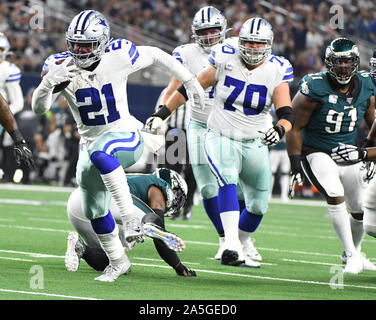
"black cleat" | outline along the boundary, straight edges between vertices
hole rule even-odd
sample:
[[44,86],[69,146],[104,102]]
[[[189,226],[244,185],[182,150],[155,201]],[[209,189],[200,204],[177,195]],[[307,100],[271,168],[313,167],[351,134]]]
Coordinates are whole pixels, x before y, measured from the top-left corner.
[[180,267],[176,269],[175,270],[178,276],[193,277],[191,276],[195,277],[196,276],[196,272],[185,266],[181,264],[181,267]]

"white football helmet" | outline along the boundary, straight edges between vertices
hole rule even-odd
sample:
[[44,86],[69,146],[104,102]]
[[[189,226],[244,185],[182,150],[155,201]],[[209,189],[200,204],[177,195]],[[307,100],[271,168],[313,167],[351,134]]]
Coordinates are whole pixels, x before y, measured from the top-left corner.
[[3,49],[3,51],[0,56],[1,60],[5,60],[8,54],[10,47],[10,46],[9,42],[7,38],[4,34],[0,32],[0,49]]
[[[86,10],[81,12],[73,18],[66,33],[66,37],[68,50],[73,59],[74,63],[79,67],[86,68],[99,61],[105,52],[107,46],[110,41],[110,27],[104,16],[99,12],[92,10]],[[75,49],[75,45],[83,47],[89,47],[91,52],[77,53]]]
[[[239,53],[241,57],[247,64],[252,65],[256,65],[262,61],[270,55],[272,50],[272,46],[274,34],[271,26],[265,19],[259,18],[251,18],[246,21],[243,25],[239,33]],[[264,43],[267,45],[263,48],[247,48],[244,43],[248,41],[249,42],[255,42]]]
[[[207,51],[210,50],[210,47],[224,40],[226,31],[227,23],[226,19],[219,10],[212,6],[205,6],[198,11],[195,15],[193,19],[191,28],[193,33],[192,38]],[[220,28],[219,34],[211,35],[198,35],[197,31],[210,28]],[[216,39],[215,41],[211,41],[211,39]]]

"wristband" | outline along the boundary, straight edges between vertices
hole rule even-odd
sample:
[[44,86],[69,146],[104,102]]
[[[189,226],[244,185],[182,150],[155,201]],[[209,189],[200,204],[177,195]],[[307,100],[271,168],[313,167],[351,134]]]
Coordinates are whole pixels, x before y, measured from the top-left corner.
[[151,115],[151,116],[155,116],[161,118],[163,120],[167,119],[171,114],[171,111],[167,108],[165,104],[163,105],[161,105],[159,109],[156,113]]
[[25,141],[19,129],[15,129],[14,131],[10,132],[9,133],[9,134],[14,142],[15,144],[21,142],[25,142]]

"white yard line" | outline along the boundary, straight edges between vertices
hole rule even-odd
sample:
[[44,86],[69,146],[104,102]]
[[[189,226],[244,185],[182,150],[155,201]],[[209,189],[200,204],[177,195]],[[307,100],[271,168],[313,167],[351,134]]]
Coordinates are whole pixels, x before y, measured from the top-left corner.
[[[235,277],[254,278],[256,279],[267,280],[285,282],[290,282],[304,284],[309,284],[329,286],[334,285],[329,282],[324,282],[304,280],[294,279],[281,278],[262,276],[235,273],[227,272],[223,272],[210,270],[198,269],[194,269],[197,273],[201,272],[206,273],[222,275]],[[375,290],[376,286],[365,286],[359,285],[343,284],[343,287],[348,287],[366,289],[371,289]],[[135,263],[134,265],[149,267],[166,268],[171,268],[167,266],[152,265],[148,264],[143,264]]]
[[0,189],[7,190],[28,191],[34,191],[53,192],[72,192],[76,189],[75,188],[69,187],[47,186],[28,185],[16,184],[7,183],[3,184],[0,184]]
[[30,262],[35,262],[35,260],[25,259],[20,258],[4,257],[0,256],[0,259],[7,260],[19,261]]
[[104,300],[102,299],[95,298],[89,297],[73,296],[58,294],[51,293],[37,292],[29,291],[13,290],[0,288],[0,292],[12,293],[16,293],[30,295],[37,295],[53,297],[65,298],[70,299],[89,300]]

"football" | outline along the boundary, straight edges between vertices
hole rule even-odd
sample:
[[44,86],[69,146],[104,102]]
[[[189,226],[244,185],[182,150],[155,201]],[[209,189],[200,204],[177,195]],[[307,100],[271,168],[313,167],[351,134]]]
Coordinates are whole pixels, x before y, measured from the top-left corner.
[[[65,81],[55,86],[53,90],[53,93],[57,93],[62,91],[63,90],[69,85],[70,81]],[[54,62],[58,65],[59,65],[66,59],[61,59]],[[48,72],[48,68],[45,69],[41,77],[43,78]],[[72,65],[74,64],[73,60],[71,60],[68,64],[68,66]]]

